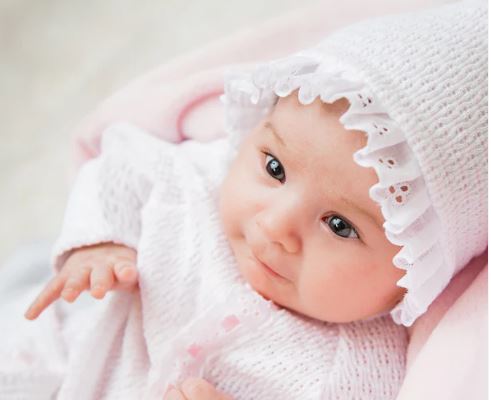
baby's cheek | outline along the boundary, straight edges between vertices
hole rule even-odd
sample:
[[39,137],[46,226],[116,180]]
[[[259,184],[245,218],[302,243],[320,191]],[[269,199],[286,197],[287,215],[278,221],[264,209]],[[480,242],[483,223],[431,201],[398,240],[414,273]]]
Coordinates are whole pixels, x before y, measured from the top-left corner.
[[330,304],[334,297],[330,289],[330,281],[322,272],[308,271],[306,267],[303,267],[297,281],[297,286],[298,298],[300,311],[315,318],[324,320],[326,314],[330,308]]
[[234,180],[227,180],[222,187],[220,195],[220,213],[223,223],[228,229],[233,231],[242,230],[242,225],[254,217],[255,202],[254,189],[246,179],[236,179]]
[[234,203],[231,199],[231,195],[230,191],[226,185],[223,185],[220,192],[219,203],[219,213],[223,228],[227,236],[229,237],[233,234],[235,221],[234,220],[234,215],[236,215],[234,208]]
[[301,301],[304,312],[313,317],[328,322],[349,322],[363,317],[367,310],[365,309],[367,300],[365,296],[365,289],[361,281],[361,276],[355,276],[334,270],[327,273],[322,273],[314,274],[307,279],[303,279],[300,284]]

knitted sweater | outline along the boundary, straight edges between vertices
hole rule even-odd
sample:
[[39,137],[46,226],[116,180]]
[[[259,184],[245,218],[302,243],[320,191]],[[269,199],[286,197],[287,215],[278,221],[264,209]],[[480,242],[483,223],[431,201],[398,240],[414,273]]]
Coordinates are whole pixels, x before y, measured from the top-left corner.
[[103,135],[101,156],[83,166],[71,195],[61,236],[55,247],[57,269],[66,251],[75,247],[107,241],[122,243],[137,249],[140,290],[132,294],[117,292],[97,304],[97,313],[74,315],[66,320],[65,332],[78,332],[76,338],[65,333],[67,353],[65,373],[58,394],[58,399],[161,399],[168,385],[178,383],[187,377],[200,376],[237,400],[298,399],[395,399],[404,376],[407,339],[405,328],[398,326],[387,316],[344,324],[334,324],[311,319],[282,308],[258,295],[241,276],[220,224],[217,207],[218,187],[226,172],[231,152],[228,141],[222,140],[205,144],[190,141],[175,145],[160,141],[132,126],[116,125]]

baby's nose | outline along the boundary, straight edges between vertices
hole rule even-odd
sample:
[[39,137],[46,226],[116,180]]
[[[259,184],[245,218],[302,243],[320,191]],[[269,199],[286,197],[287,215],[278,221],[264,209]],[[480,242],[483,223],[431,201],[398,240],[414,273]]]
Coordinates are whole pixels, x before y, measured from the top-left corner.
[[256,215],[256,224],[268,240],[281,246],[287,253],[296,253],[300,251],[302,242],[299,227],[299,218],[295,214],[290,207],[278,207],[272,206]]

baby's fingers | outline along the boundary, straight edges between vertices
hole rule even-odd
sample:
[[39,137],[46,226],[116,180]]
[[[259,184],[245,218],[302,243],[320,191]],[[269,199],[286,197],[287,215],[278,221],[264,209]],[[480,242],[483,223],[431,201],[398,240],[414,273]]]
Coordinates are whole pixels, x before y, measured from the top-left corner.
[[118,262],[114,267],[114,273],[116,278],[118,282],[118,286],[121,288],[131,288],[135,286],[138,280],[138,273],[136,267],[132,263],[126,262]]
[[89,287],[89,279],[92,268],[90,267],[83,267],[71,272],[67,279],[65,283],[64,288],[61,293],[61,297],[68,302],[72,302],[76,300],[80,293]]
[[109,265],[104,265],[93,269],[90,276],[90,280],[91,294],[94,298],[98,299],[102,299],[105,295],[107,291],[113,287],[115,278],[114,276],[112,267]]
[[30,306],[24,315],[26,319],[32,320],[36,319],[47,307],[60,297],[61,292],[64,286],[65,282],[64,278],[63,278],[58,275],[51,280],[34,301]]

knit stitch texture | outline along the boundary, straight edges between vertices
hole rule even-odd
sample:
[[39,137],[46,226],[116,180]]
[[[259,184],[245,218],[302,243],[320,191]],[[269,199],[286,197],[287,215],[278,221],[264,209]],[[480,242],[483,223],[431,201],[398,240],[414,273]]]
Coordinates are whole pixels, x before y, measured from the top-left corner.
[[[117,292],[97,305],[97,312],[68,315],[64,328],[67,352],[65,371],[57,399],[161,399],[168,384],[177,384],[187,377],[200,376],[238,400],[299,399],[395,399],[404,376],[407,338],[405,329],[393,323],[389,316],[345,324],[334,324],[310,319],[281,308],[257,294],[242,278],[221,227],[217,209],[218,187],[226,172],[231,151],[227,139],[203,145],[189,141],[178,146],[162,142],[134,127],[121,125],[110,129],[103,137],[102,156],[84,165],[71,196],[62,233],[55,250],[58,261],[66,249],[110,240],[137,247],[140,290],[133,294]],[[21,394],[33,386],[27,374],[15,386]],[[0,382],[8,378],[9,352],[2,359]]]

